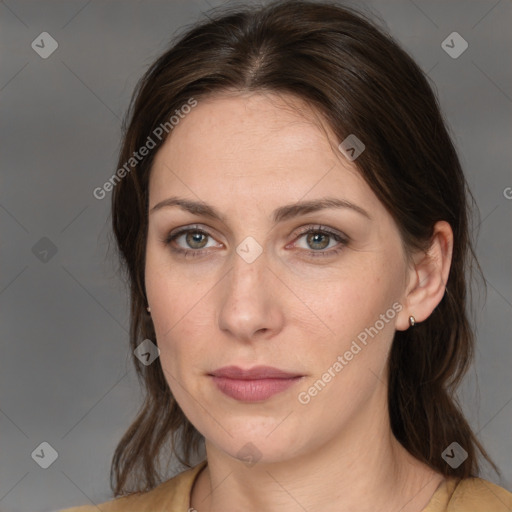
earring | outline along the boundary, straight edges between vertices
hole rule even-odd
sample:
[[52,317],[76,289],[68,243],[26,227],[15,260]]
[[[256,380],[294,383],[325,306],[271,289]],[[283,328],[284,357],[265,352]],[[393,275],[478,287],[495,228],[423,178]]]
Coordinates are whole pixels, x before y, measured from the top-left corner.
[[150,314],[151,310],[149,306],[145,309],[147,309],[148,314]]
[[414,326],[416,323],[415,318],[412,316],[410,316],[409,319],[409,323],[411,327],[415,327]]

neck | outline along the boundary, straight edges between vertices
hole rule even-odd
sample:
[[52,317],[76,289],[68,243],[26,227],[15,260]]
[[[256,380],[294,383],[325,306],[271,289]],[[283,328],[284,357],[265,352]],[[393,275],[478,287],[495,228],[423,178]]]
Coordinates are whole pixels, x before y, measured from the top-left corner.
[[375,408],[384,402],[376,397],[375,403],[371,403],[340,433],[325,443],[298,457],[275,463],[267,463],[262,460],[251,466],[230,456],[210,443],[206,443],[208,465],[200,474],[192,492],[191,506],[199,512],[233,512],[238,510],[280,512],[296,511],[302,509],[311,512],[347,511],[422,512],[444,477],[410,455],[392,435],[387,407]]

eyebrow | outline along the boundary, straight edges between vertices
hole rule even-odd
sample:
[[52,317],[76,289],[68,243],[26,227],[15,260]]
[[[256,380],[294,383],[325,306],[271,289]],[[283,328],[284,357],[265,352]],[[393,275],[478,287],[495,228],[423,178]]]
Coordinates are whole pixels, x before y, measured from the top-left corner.
[[[273,222],[276,223],[284,221],[294,217],[311,213],[325,209],[338,208],[344,208],[353,210],[371,220],[371,217],[366,210],[355,204],[347,200],[331,197],[326,197],[319,199],[299,202],[277,208],[273,213]],[[206,203],[173,196],[161,201],[151,208],[150,214],[163,208],[178,206],[183,210],[191,213],[195,215],[208,217],[226,223],[224,216],[219,213],[214,207]]]

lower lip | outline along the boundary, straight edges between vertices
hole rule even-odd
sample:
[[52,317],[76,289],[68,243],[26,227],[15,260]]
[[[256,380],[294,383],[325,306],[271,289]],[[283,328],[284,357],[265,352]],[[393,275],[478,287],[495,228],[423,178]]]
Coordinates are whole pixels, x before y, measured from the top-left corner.
[[213,380],[217,386],[219,390],[228,396],[237,400],[249,402],[263,401],[274,395],[284,391],[292,386],[301,379],[301,377],[287,378],[273,378],[254,380],[243,380],[212,376]]

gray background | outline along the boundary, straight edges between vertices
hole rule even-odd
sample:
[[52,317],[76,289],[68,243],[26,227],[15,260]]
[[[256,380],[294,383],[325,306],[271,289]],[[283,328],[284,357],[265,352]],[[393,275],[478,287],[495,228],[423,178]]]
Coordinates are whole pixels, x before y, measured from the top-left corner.
[[[34,1],[8,0],[0,2],[2,171],[0,189],[0,307],[1,323],[0,414],[0,511],[44,511],[111,499],[108,478],[112,453],[139,406],[141,396],[129,358],[128,341],[127,291],[116,273],[116,263],[109,248],[109,196],[100,202],[91,193],[115,172],[121,121],[136,81],[177,30],[199,18],[215,1]],[[511,0],[447,1],[378,0],[361,4],[380,15],[393,35],[401,42],[433,80],[481,213],[477,250],[490,292],[478,302],[478,345],[475,364],[464,384],[460,399],[472,425],[503,473],[502,480],[488,470],[482,476],[512,490],[511,270],[511,202],[503,192],[512,185],[510,163],[512,154],[511,119],[512,104],[511,39],[512,4]],[[470,44],[467,50],[455,60],[441,48],[441,42],[455,30]],[[48,59],[42,59],[30,45],[43,31],[49,32],[60,46]],[[45,440],[58,452],[58,459],[47,469],[42,469],[30,455]],[[47,241],[39,241],[46,236],[58,250],[53,256]]]

